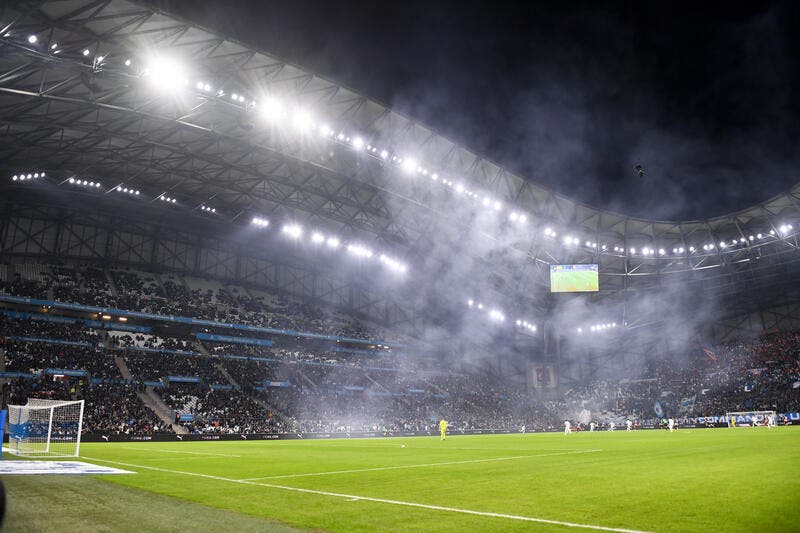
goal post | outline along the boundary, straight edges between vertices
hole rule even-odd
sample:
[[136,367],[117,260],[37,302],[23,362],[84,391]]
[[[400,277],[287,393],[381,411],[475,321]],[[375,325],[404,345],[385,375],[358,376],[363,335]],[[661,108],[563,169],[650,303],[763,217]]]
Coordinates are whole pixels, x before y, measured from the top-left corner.
[[770,415],[773,421],[777,420],[776,411],[740,411],[738,412],[726,412],[726,420],[728,427],[754,427],[760,425],[766,426],[768,423]]
[[9,441],[7,450],[12,454],[24,457],[75,457],[79,456],[84,406],[84,400],[69,401],[38,399],[29,399],[26,405],[8,405],[8,423]]

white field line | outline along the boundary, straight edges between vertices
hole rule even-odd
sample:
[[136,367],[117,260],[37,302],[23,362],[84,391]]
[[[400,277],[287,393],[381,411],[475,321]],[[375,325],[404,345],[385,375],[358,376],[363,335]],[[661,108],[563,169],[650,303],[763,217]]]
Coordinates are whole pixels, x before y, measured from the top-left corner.
[[203,478],[227,482],[302,493],[342,498],[352,501],[364,501],[454,513],[506,519],[519,521],[541,523],[567,527],[624,533],[648,533],[643,531],[637,530],[576,523],[517,515],[479,511],[411,502],[353,495],[279,485],[228,478],[206,474],[174,470],[83,456],[84,459],[131,467]]
[[213,456],[233,458],[240,458],[242,455],[222,454],[218,453],[202,452],[181,451],[152,448],[142,448],[131,446],[126,446],[114,445],[114,448],[121,448],[145,452],[156,452],[165,453],[184,454],[208,456]]
[[599,452],[603,450],[598,449],[588,450],[563,452],[505,457],[444,462],[394,466],[357,469],[294,474],[248,478],[242,479],[245,481],[251,481],[302,477],[331,475],[390,470],[431,467],[477,463],[504,461],[528,458],[544,457]]

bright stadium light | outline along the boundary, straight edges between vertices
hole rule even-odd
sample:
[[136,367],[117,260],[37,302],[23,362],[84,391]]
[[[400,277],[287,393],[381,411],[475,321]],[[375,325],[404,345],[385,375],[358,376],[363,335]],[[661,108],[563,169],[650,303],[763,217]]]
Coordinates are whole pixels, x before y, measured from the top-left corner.
[[82,55],[85,57],[89,55],[90,53],[91,52],[87,49],[85,49],[82,51]]
[[666,251],[662,248],[661,247],[658,251],[659,255],[665,255]]
[[251,223],[256,226],[259,227],[265,227],[269,226],[269,221],[266,219],[259,217],[253,217],[252,221]]
[[270,96],[265,100],[264,104],[260,107],[262,115],[269,120],[273,121],[278,120],[283,117],[285,112],[282,103],[277,98]]
[[364,140],[360,137],[354,137],[352,141],[352,145],[355,150],[359,151],[363,149],[365,144]]
[[417,167],[417,161],[413,158],[407,158],[402,162],[401,167],[404,172],[408,174],[412,174],[416,171]]
[[30,35],[27,39],[27,41],[31,44],[35,44],[38,40],[37,36],[35,35]]
[[340,245],[340,241],[338,238],[334,237],[329,237],[327,240],[327,246],[330,248],[335,249],[339,247]]
[[320,244],[324,242],[326,238],[322,234],[318,232],[313,232],[311,238],[312,243],[316,244]]
[[493,309],[489,311],[489,318],[495,321],[500,322],[504,321],[505,317],[502,312],[496,309]]
[[387,159],[389,154],[387,150],[383,149],[385,150],[381,150],[380,155],[381,158],[385,160]]
[[288,224],[283,226],[282,231],[283,233],[292,238],[297,239],[301,237],[303,233],[302,227],[296,224]]
[[347,248],[348,252],[358,257],[363,258],[370,258],[373,256],[373,252],[367,248],[361,245],[357,244],[350,244]]
[[151,59],[144,70],[143,75],[151,85],[160,90],[171,92],[175,92],[184,88],[188,82],[185,67],[173,58],[160,56]]
[[295,111],[292,121],[294,128],[300,131],[308,131],[313,125],[313,120],[311,114],[305,110],[300,109]]
[[474,300],[470,299],[467,302],[468,306],[471,307],[474,305]]
[[124,63],[124,64],[126,67],[130,67],[132,63],[130,59],[126,59]]

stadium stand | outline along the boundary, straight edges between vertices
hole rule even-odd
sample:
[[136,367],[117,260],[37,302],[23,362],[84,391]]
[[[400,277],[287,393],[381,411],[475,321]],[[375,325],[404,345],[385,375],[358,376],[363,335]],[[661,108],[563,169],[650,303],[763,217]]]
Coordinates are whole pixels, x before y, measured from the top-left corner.
[[[800,333],[772,331],[753,339],[725,343],[684,359],[685,364],[675,366],[660,358],[646,361],[639,374],[595,380],[556,399],[537,396],[521,385],[507,382],[477,368],[451,368],[434,360],[409,357],[402,352],[291,335],[252,333],[150,320],[141,325],[97,322],[99,313],[59,310],[5,302],[0,316],[5,404],[31,397],[87,399],[85,432],[121,435],[171,434],[175,428],[198,434],[371,431],[376,432],[433,431],[437,419],[446,413],[456,429],[518,430],[524,425],[529,431],[558,429],[564,419],[583,420],[586,412],[602,426],[605,421],[633,418],[638,426],[655,427],[660,422],[652,415],[654,400],[659,401],[665,412],[691,426],[699,416],[721,413],[726,409],[796,411],[800,406]],[[80,266],[22,264],[3,265],[2,294],[103,306],[251,326],[286,327],[298,332],[323,333],[384,343],[381,329],[337,312],[327,312],[270,295],[209,280]],[[158,414],[142,398],[147,390],[162,400],[174,414],[174,420]]]

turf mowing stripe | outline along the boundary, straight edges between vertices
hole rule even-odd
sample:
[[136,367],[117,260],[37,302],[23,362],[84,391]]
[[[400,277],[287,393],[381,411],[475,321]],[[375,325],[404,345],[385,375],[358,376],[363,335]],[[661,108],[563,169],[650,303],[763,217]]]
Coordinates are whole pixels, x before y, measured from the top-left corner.
[[243,480],[228,478],[206,474],[174,470],[96,458],[80,456],[84,459],[120,465],[135,468],[140,468],[168,473],[184,475],[234,483],[311,494],[342,498],[352,501],[365,501],[455,513],[530,522],[541,523],[560,526],[623,533],[649,533],[644,531],[631,529],[619,528],[577,523],[501,513],[488,512],[394,500],[338,493]]
[[241,458],[241,455],[224,454],[205,452],[177,451],[173,450],[159,449],[153,449],[149,448],[145,449],[139,447],[127,446],[121,446],[117,445],[116,447],[121,448],[139,451],[143,451],[148,452],[155,451],[163,453],[186,454],[196,455],[211,456],[227,457],[232,458]]
[[251,481],[316,476],[378,471],[441,466],[513,460],[527,458],[542,457],[599,452],[603,450],[597,449],[591,450],[571,451],[545,454],[525,455],[506,457],[469,460],[434,463],[369,468],[322,472],[280,475],[251,478],[244,478],[243,481]]

